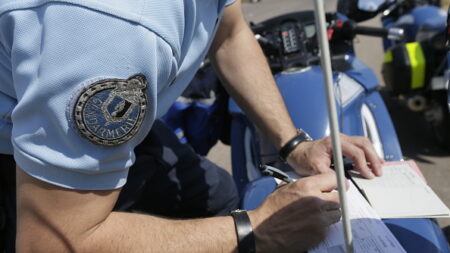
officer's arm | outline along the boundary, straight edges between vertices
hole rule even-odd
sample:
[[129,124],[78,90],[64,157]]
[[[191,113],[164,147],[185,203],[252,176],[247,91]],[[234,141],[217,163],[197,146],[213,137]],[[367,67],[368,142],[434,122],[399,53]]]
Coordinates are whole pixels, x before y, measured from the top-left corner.
[[[274,80],[270,69],[260,47],[255,39],[254,35],[246,23],[241,10],[241,3],[237,1],[226,9],[220,28],[210,51],[210,57],[226,88],[239,105],[256,124],[269,138],[275,146],[279,149],[289,140],[296,135],[296,130],[291,120]],[[316,174],[330,172],[331,155],[331,142],[328,137],[319,141],[300,144],[288,157],[289,162],[300,174]],[[341,135],[342,148],[344,155],[351,158],[362,175],[366,177],[373,177],[372,171],[375,175],[381,175],[380,166],[381,162],[369,140],[365,138]],[[366,164],[371,164],[370,169]]]
[[242,14],[240,0],[226,8],[217,36],[210,51],[210,56],[213,60],[216,69],[219,73],[227,90],[252,119],[264,132],[268,134],[273,143],[279,148],[286,142],[296,134],[296,130],[288,114],[283,101],[273,79],[272,75],[262,51],[254,37]]
[[223,217],[185,221],[165,219],[151,216],[128,213],[112,212],[113,207],[121,190],[99,191],[79,191],[65,189],[42,182],[29,176],[17,168],[17,205],[18,209],[17,238],[16,242],[17,252],[47,252],[154,252],[232,252],[236,245],[236,239],[233,222],[230,217]]

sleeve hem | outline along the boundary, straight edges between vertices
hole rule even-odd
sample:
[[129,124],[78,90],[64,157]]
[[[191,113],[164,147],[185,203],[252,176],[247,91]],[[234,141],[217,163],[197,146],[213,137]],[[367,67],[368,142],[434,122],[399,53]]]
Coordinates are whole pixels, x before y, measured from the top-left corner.
[[24,172],[37,179],[53,185],[69,189],[84,190],[112,190],[120,188],[124,186],[126,182],[128,173],[128,169],[96,174],[88,174],[64,169],[45,164],[37,159],[21,152],[14,148],[14,156],[17,164]]

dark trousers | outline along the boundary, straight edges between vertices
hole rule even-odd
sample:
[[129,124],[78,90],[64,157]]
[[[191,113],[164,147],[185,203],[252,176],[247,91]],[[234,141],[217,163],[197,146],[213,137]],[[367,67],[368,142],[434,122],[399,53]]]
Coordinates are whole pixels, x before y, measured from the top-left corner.
[[[156,121],[146,139],[135,149],[136,157],[136,162],[130,169],[127,182],[120,194],[114,210],[118,211],[143,212],[156,215],[175,218],[193,218],[225,215],[238,207],[239,199],[236,187],[232,178],[226,171],[204,158],[196,154],[189,145],[180,143],[175,135],[169,127],[161,121]],[[14,252],[15,228],[15,164],[12,156],[0,155],[0,205],[4,211],[6,223],[0,231],[0,253],[4,247],[5,252]]]
[[129,172],[128,181],[120,195],[115,208],[121,210],[142,211],[169,217],[190,218],[225,215],[238,207],[239,199],[238,193],[232,177],[223,169],[203,157],[197,155],[189,145],[180,143],[178,139],[171,129],[161,121],[157,120],[146,138],[135,150],[137,160]]

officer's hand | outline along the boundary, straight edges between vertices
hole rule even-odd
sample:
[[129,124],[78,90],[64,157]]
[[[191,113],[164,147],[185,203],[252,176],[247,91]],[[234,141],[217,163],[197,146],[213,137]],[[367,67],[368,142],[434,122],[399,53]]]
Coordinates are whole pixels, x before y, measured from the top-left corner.
[[339,201],[337,192],[330,192],[337,187],[336,178],[333,172],[300,179],[294,183],[290,183],[280,188],[268,197],[262,205],[257,209],[249,213],[255,235],[257,252],[303,252],[322,241],[325,237],[328,226],[337,222],[341,217]]
[[[330,137],[326,137],[322,139],[310,142],[302,142],[288,157],[288,162],[300,175],[311,175],[325,173],[332,171],[330,167],[332,160],[332,142]],[[382,175],[381,166],[384,161],[380,158],[378,156],[370,140],[364,137],[354,136],[349,136],[341,134],[340,137],[343,155],[349,158],[354,162],[354,166],[361,174],[364,178],[371,178]]]

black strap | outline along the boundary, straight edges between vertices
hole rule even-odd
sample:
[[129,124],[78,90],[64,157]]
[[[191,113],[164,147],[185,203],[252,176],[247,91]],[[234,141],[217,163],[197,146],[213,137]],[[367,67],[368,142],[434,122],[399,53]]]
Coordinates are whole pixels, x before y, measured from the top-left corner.
[[13,156],[9,155],[0,154],[0,207],[1,211],[0,216],[3,216],[3,220],[0,228],[0,252],[10,253],[15,252],[16,217],[16,195],[15,191],[16,187],[15,181],[15,162]]
[[290,153],[301,143],[305,141],[312,141],[312,139],[307,133],[300,129],[299,129],[297,135],[291,139],[280,149],[279,154],[280,158],[282,161],[286,161],[287,158]]
[[236,231],[238,239],[238,253],[255,253],[256,251],[255,240],[251,223],[248,215],[246,211],[237,209],[231,212],[231,216],[233,217],[235,224]]

